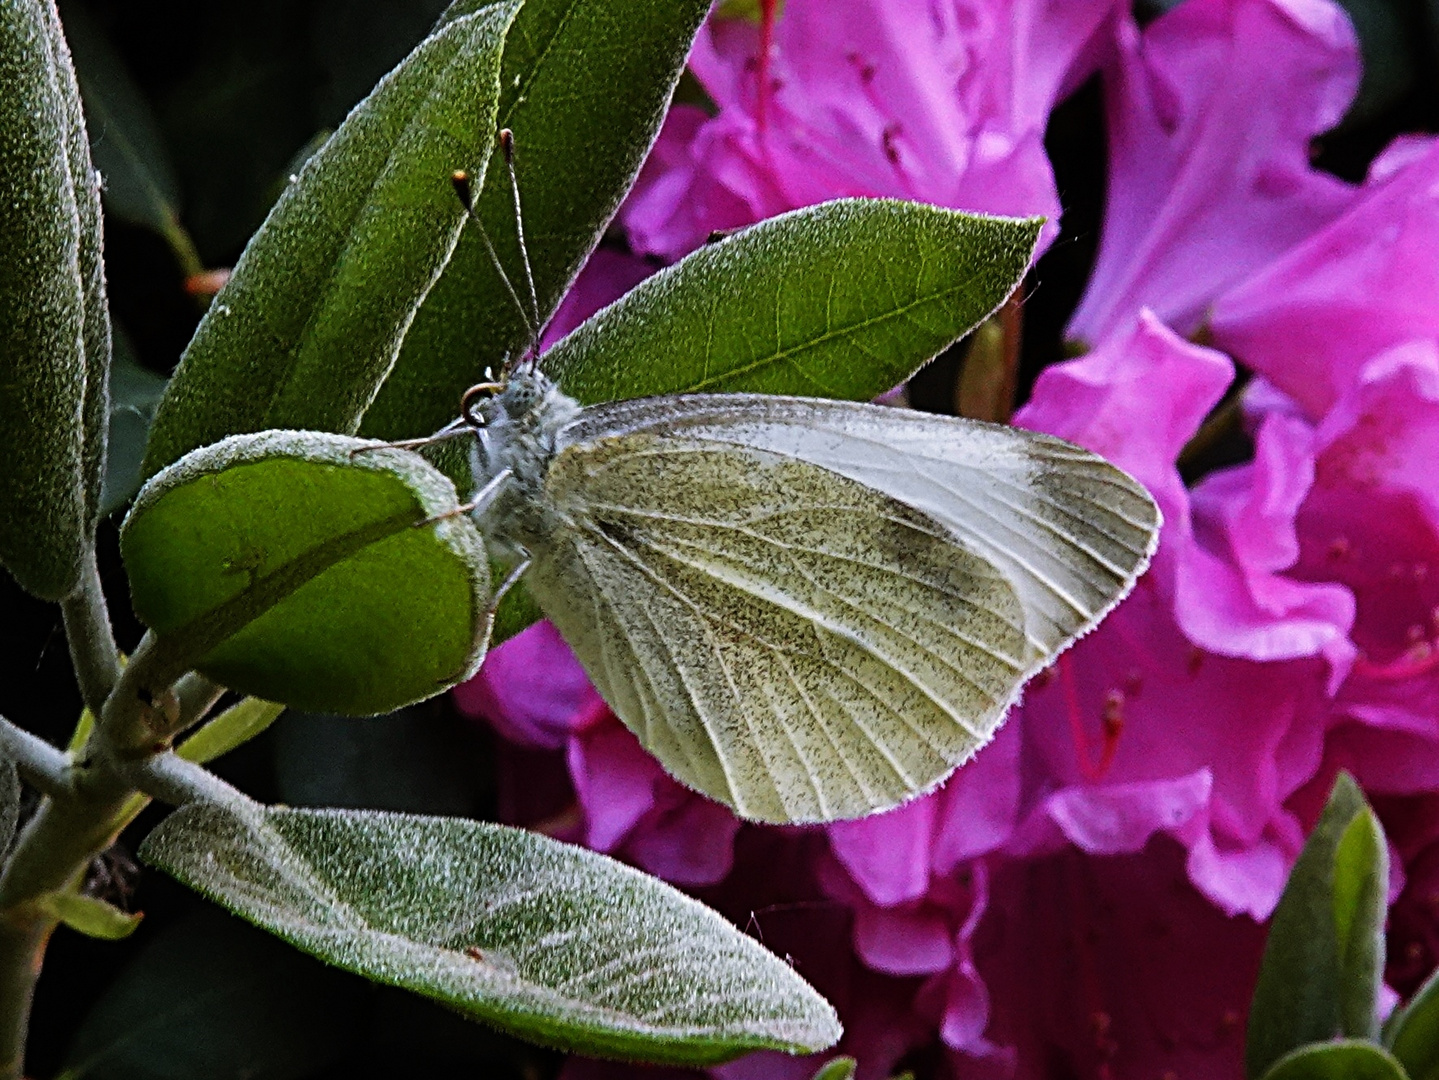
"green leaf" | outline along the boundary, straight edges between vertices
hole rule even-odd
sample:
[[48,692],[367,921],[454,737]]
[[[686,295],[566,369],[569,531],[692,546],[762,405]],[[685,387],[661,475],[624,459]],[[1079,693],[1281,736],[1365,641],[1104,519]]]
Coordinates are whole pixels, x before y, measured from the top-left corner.
[[230,280],[207,311],[157,412],[144,467],[147,476],[190,450],[231,434],[280,427],[352,432],[392,366],[411,318],[450,254],[465,219],[449,178],[459,168],[482,176],[493,144],[501,48],[518,2],[506,2],[458,19],[425,40],[364,100],[302,170],[243,253]]
[[364,984],[327,968],[212,908],[150,939],[84,1018],[66,1055],[65,1080],[302,1080],[341,1057],[350,1043]]
[[114,353],[110,376],[110,406],[106,466],[101,493],[101,514],[108,515],[124,506],[137,493],[141,482],[140,471],[146,442],[155,411],[167,385],[167,380],[143,367],[135,359],[125,336],[117,327],[114,336]]
[[271,432],[233,438],[192,453],[147,483],[121,529],[121,546],[137,616],[192,667],[242,693],[303,708],[354,714],[381,713],[430,696],[474,673],[485,649],[490,575],[482,541],[467,515],[455,513],[457,501],[452,483],[417,455],[342,436],[301,432]]
[[81,98],[70,52],[53,6],[47,6],[58,76],[56,82],[63,96],[68,117],[67,153],[79,226],[78,264],[84,299],[82,340],[86,377],[82,421],[84,440],[82,459],[87,541],[92,537],[99,517],[106,458],[106,443],[109,408],[108,382],[112,348],[112,339],[103,258],[103,229],[101,207],[101,177],[92,163]]
[[648,278],[553,347],[544,362],[547,373],[584,404],[669,393],[742,391],[866,400],[887,391],[990,315],[1009,295],[1025,273],[1042,221],[988,217],[900,201],[847,199],[825,203],[772,218],[694,252],[679,263]]
[[1263,1080],[1410,1080],[1402,1066],[1382,1048],[1366,1041],[1348,1040],[1306,1045],[1281,1058],[1263,1076]]
[[42,598],[61,599],[75,587],[98,509],[100,468],[103,461],[108,327],[100,252],[98,188],[89,160],[73,71],[52,5],[38,0],[16,0],[0,7],[0,170],[6,177],[6,194],[0,204],[0,376],[0,506],[0,558],[24,588]]
[[106,212],[119,220],[150,229],[167,241],[186,277],[204,269],[187,232],[179,222],[179,191],[165,142],[145,97],[133,81],[122,60],[83,6],[70,0],[60,5],[73,52],[95,162],[105,180],[103,199]]
[[1379,1035],[1377,1004],[1384,962],[1384,926],[1387,909],[1388,877],[1388,853],[1382,829],[1372,811],[1365,807],[1350,823],[1341,836],[1335,852],[1333,880],[1334,923],[1338,945],[1341,1032],[1352,1038],[1377,1040]]
[[168,817],[142,844],[140,857],[309,953],[379,982],[402,986],[530,1040],[591,1053],[666,1063],[714,1063],[758,1047],[812,1052],[832,1044],[841,1032],[833,1011],[791,968],[711,911],[663,883],[595,853],[522,830],[455,819],[366,812],[223,807],[195,802]]
[[1439,971],[1435,971],[1407,1003],[1393,1014],[1385,1026],[1383,1042],[1414,1080],[1439,1080]]
[[84,935],[103,940],[123,940],[136,930],[143,918],[143,913],[128,913],[99,898],[72,892],[51,893],[44,901],[45,906],[66,925]]
[[[542,317],[551,315],[628,191],[658,131],[694,36],[708,9],[710,0],[527,0],[505,42],[498,123],[513,130],[526,236]],[[447,268],[415,318],[393,373],[365,418],[363,433],[381,438],[399,438],[431,431],[454,417],[464,389],[529,343],[523,322],[495,272],[476,228],[466,229]],[[477,210],[522,298],[528,294],[516,238],[513,202],[504,169],[494,167],[476,199]],[[462,0],[449,8],[441,24],[483,5],[475,0]]]
[[[1352,823],[1368,810],[1362,794],[1349,773],[1339,773],[1326,807],[1294,866],[1271,923],[1249,1016],[1246,1051],[1246,1075],[1255,1080],[1281,1057],[1304,1044],[1327,1041],[1344,1032],[1363,993],[1371,992],[1347,984],[1346,975],[1363,980],[1370,959],[1365,935],[1374,932],[1372,886],[1364,882],[1368,872],[1378,873],[1372,862],[1365,866],[1364,855],[1374,858],[1371,840],[1358,833],[1347,844],[1342,868],[1338,863],[1340,848]],[[1379,887],[1380,924],[1386,879]],[[1345,935],[1342,940],[1336,916],[1343,920]]]
[[175,753],[186,760],[202,764],[220,757],[262,733],[285,711],[285,706],[248,696],[208,722],[178,747]]
[[853,1057],[845,1056],[840,1056],[832,1059],[825,1064],[815,1073],[813,1080],[853,1080],[857,1066],[857,1061]]

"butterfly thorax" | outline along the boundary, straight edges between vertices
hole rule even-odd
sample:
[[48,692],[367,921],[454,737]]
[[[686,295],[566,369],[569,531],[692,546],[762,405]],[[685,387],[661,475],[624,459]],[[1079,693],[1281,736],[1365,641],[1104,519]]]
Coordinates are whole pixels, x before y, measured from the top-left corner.
[[503,473],[507,475],[488,503],[477,509],[477,521],[488,540],[506,548],[523,547],[552,531],[546,502],[542,497],[545,479],[557,449],[558,433],[580,413],[580,405],[540,372],[528,369],[510,375],[502,390],[478,409],[485,423],[471,458],[477,493]]

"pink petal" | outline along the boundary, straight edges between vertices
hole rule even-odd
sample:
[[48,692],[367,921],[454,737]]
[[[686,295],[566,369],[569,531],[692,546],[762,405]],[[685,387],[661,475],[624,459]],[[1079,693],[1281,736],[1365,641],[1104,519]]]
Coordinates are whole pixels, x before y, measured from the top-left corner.
[[1344,215],[1224,295],[1215,304],[1212,321],[1213,339],[1294,398],[1314,420],[1321,418],[1354,381],[1361,367],[1379,352],[1408,339],[1439,337],[1439,309],[1432,300],[1439,292],[1439,143],[1429,142],[1426,152],[1394,171],[1380,169],[1380,179],[1366,186]]
[[944,969],[952,962],[951,930],[947,919],[937,910],[925,907],[879,908],[861,905],[855,913],[854,943],[857,955],[871,968],[888,974],[899,975],[930,974]]
[[717,884],[728,876],[734,864],[734,842],[741,823],[725,806],[688,790],[666,778],[661,780],[655,808],[640,821],[624,845],[624,853],[643,869],[677,885],[691,887]]
[[551,624],[543,620],[490,651],[478,675],[453,689],[456,706],[467,715],[486,717],[502,736],[523,746],[559,749],[570,733],[604,707],[574,655]]
[[1334,220],[1353,198],[1350,187],[1309,167],[1310,139],[1337,123],[1358,85],[1359,59],[1356,38],[1341,8],[1325,0],[1187,0],[1140,31],[1129,21],[1120,30],[1117,59],[1105,72],[1111,162],[1105,223],[1099,256],[1086,293],[1068,328],[1071,336],[1096,344],[1128,329],[1145,306],[1185,334],[1195,329],[1219,294]]
[[833,852],[852,878],[876,905],[891,906],[922,897],[929,887],[929,857],[939,796],[930,795],[912,801],[888,812],[855,821],[837,822],[827,827]]
[[846,195],[895,196],[977,211],[1050,217],[1046,238],[1056,235],[1059,206],[1042,140],[1049,109],[1095,65],[1103,32],[1121,5],[1115,0],[974,0],[942,5],[876,0],[787,0],[775,29],[774,47],[768,65],[771,82],[762,107],[757,79],[759,30],[748,21],[713,18],[694,48],[690,64],[721,111],[702,126],[688,110],[671,122],[622,215],[636,249],[674,258],[700,244],[712,230],[737,227],[788,209]]
[[639,821],[655,805],[656,787],[666,776],[656,760],[642,748],[634,735],[611,715],[608,722],[597,725],[569,742],[568,757],[571,777],[586,817],[586,844],[599,851],[610,851],[617,847]]

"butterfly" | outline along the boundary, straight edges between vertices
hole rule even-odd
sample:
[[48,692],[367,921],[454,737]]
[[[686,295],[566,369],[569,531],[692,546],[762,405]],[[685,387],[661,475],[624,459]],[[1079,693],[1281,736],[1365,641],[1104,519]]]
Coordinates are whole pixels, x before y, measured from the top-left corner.
[[674,777],[752,820],[797,823],[852,818],[889,808],[936,785],[989,740],[1028,679],[1092,626],[1129,591],[1154,550],[1161,515],[1142,485],[1098,456],[1057,438],[1003,426],[876,405],[756,394],[673,395],[581,407],[531,363],[473,391],[464,411],[476,436],[471,455],[477,493],[471,512],[489,544],[514,559],[517,571],[615,713]]
[[[488,544],[515,567],[494,600],[519,578],[563,636],[608,705],[673,776],[749,819],[781,823],[851,819],[887,809],[936,786],[991,738],[1028,679],[1101,619],[1134,585],[1157,545],[1160,511],[1141,484],[1099,456],[1057,438],[1000,425],[869,404],[756,394],[670,395],[582,407],[540,370],[534,348],[501,378],[469,389],[456,422],[432,439],[470,432],[475,495],[468,507]],[[454,187],[535,342],[541,320],[524,241],[512,133],[500,131],[533,320],[505,272],[474,208],[466,174],[456,173]]]

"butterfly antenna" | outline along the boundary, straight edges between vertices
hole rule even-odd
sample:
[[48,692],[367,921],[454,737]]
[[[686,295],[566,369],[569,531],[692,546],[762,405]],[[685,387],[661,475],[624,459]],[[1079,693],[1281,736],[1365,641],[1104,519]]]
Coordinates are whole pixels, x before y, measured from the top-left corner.
[[533,362],[537,359],[540,336],[543,332],[535,282],[524,232],[522,204],[515,163],[515,139],[511,129],[502,128],[497,135],[505,164],[513,201],[517,238],[530,297],[533,322],[526,322],[532,328],[531,339],[527,353]]
[[[452,186],[467,216],[477,228],[490,260],[513,303],[531,340],[538,340],[538,332],[501,262],[482,220],[474,205],[473,190],[469,173],[463,170],[456,170],[451,177]],[[526,258],[526,272],[529,272],[528,259]]]

